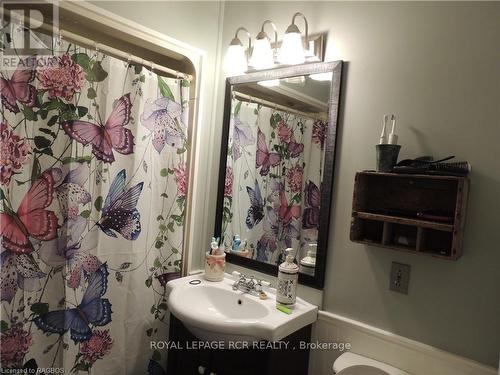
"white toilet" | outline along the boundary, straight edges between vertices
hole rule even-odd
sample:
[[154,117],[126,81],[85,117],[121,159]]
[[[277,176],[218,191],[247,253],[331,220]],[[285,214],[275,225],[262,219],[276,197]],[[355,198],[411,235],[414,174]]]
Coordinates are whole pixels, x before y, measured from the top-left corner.
[[339,375],[410,375],[410,374],[402,370],[381,362],[350,352],[346,352],[339,356],[334,362],[333,367],[334,374]]

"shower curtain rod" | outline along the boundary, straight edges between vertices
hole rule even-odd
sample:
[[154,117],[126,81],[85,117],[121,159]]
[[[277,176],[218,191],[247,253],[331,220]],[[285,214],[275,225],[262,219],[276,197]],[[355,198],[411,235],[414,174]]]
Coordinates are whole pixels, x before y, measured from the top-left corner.
[[[192,75],[180,72],[173,69],[156,64],[151,61],[147,61],[139,57],[112,47],[102,44],[90,39],[68,31],[59,28],[59,38],[66,39],[78,43],[86,47],[92,47],[96,49],[101,50],[115,57],[128,61],[137,63],[154,70],[168,74],[173,76],[191,81],[193,77]],[[27,17],[23,17],[20,19],[16,14],[12,15],[18,22],[22,22],[24,24],[30,24],[25,22],[31,22],[31,18]],[[45,31],[52,32],[52,25],[44,23],[40,28]]]
[[154,70],[172,75],[176,77],[192,81],[192,75],[180,72],[173,69],[156,64],[151,61],[147,61],[139,57],[109,46],[97,42],[87,38],[65,30],[60,29],[59,33],[62,38],[81,44],[87,47],[93,47],[97,50],[103,51],[118,58],[128,61],[140,64],[146,67],[149,67]]
[[248,100],[250,102],[255,102],[267,107],[274,109],[279,109],[291,113],[300,115],[314,119],[317,117],[322,118],[327,117],[320,113],[310,113],[304,112],[288,107],[281,105],[262,99],[258,98],[245,94],[233,90],[233,97],[238,97],[242,99]]

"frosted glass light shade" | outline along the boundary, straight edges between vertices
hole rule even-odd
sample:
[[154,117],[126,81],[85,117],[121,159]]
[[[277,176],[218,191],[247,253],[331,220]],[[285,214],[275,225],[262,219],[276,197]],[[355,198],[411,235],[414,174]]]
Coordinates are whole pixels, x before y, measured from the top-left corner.
[[224,70],[228,76],[232,76],[244,74],[248,68],[247,63],[245,51],[242,45],[237,45],[235,44],[228,47],[224,61]]
[[305,62],[305,57],[301,34],[294,32],[289,32],[284,35],[280,50],[278,54],[278,61],[283,64],[288,65],[292,65],[301,64]]
[[274,67],[274,59],[273,52],[269,38],[263,38],[261,39],[256,39],[249,65],[257,69],[268,69]]

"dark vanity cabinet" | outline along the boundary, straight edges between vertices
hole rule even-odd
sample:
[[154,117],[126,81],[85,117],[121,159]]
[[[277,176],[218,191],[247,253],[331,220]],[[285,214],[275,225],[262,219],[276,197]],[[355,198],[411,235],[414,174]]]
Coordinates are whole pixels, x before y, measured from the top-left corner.
[[190,333],[180,321],[171,314],[169,339],[170,343],[176,343],[175,347],[171,345],[168,354],[167,375],[193,375],[197,374],[212,375],[243,375],[290,374],[303,375],[308,373],[308,366],[309,352],[308,348],[301,348],[301,343],[310,343],[311,325],[305,327],[290,335],[274,345],[275,349],[270,348],[271,343],[261,342],[258,348],[238,349],[239,350],[199,348],[208,344]]

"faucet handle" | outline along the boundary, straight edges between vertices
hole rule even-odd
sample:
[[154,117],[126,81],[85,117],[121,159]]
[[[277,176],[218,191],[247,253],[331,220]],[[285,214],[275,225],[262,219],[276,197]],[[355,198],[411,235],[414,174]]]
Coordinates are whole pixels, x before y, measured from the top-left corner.
[[258,284],[262,286],[262,287],[266,287],[271,288],[272,286],[271,282],[264,280],[258,279]]
[[262,292],[262,280],[257,279],[256,281],[255,288],[254,286],[255,291],[259,293]]
[[249,277],[248,284],[251,288],[252,287],[256,284],[255,278],[253,275]]

